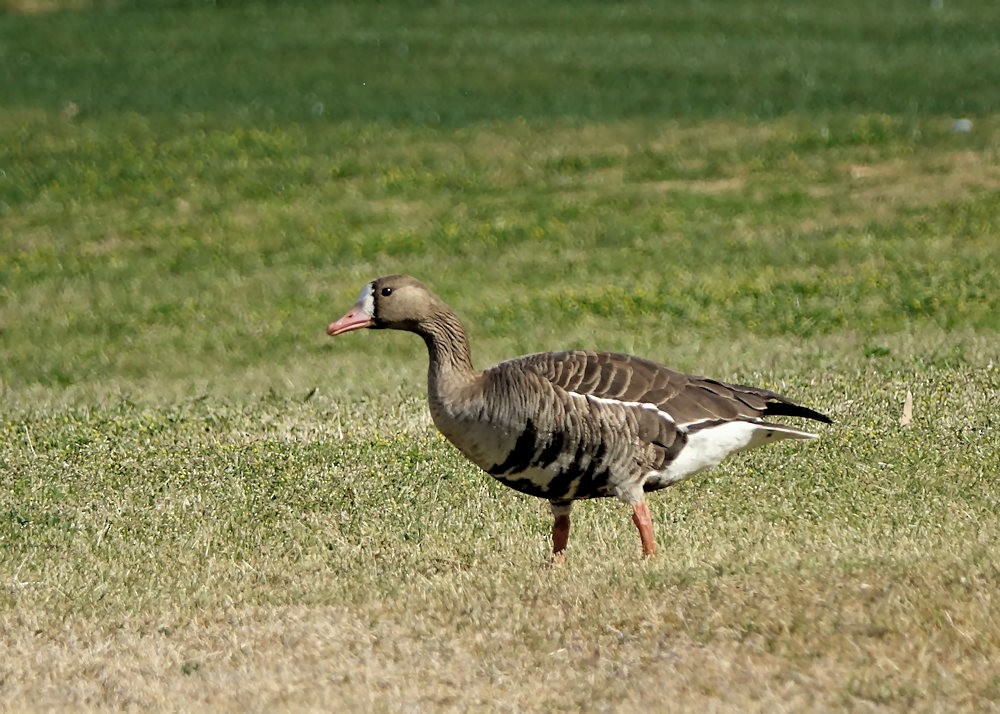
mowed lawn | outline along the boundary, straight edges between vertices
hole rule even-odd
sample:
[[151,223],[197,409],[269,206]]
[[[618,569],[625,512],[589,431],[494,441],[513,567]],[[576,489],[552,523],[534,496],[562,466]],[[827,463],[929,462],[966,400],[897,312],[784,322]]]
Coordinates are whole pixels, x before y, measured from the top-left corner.
[[[1000,41],[1000,5],[973,3],[614,3],[106,3],[6,0],[0,27],[0,710],[682,711],[992,711],[1000,707]],[[632,352],[687,371],[778,390],[833,417],[818,441],[749,452],[650,499],[661,554],[645,562],[626,506],[609,501],[578,504],[566,564],[550,567],[548,505],[500,486],[468,463],[432,428],[424,400],[426,353],[418,338],[398,333],[323,334],[370,278],[400,271],[425,279],[466,321],[479,367],[526,352],[583,347]]]

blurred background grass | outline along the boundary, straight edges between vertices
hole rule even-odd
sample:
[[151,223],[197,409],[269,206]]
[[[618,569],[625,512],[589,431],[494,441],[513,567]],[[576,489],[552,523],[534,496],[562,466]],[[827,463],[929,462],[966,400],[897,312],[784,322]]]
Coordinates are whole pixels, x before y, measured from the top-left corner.
[[[992,272],[997,230],[996,106],[1000,76],[999,9],[994,3],[880,4],[681,3],[665,7],[645,4],[299,3],[102,3],[71,11],[0,16],[0,214],[3,220],[0,286],[5,383],[14,386],[178,382],[258,370],[257,388],[280,384],[273,366],[319,369],[320,329],[374,275],[399,270],[426,278],[467,317],[489,360],[519,351],[581,345],[638,350],[665,361],[683,346],[718,334],[807,337],[850,331],[863,337],[920,328],[996,330],[1000,313]],[[348,374],[364,340],[335,347]],[[951,131],[958,116],[974,118],[973,132]]]
[[775,117],[792,113],[852,112],[909,115],[984,114],[995,110],[998,8],[993,2],[884,2],[876,6],[855,0],[843,4],[719,1],[661,4],[649,3],[554,2],[497,4],[473,2],[306,2],[284,3],[145,2],[99,3],[93,11],[6,16],[2,27],[5,104],[58,109],[69,100],[95,116],[134,112],[149,116],[206,112],[285,121],[336,120],[401,121],[452,126],[495,119],[571,117],[599,122],[638,117]]

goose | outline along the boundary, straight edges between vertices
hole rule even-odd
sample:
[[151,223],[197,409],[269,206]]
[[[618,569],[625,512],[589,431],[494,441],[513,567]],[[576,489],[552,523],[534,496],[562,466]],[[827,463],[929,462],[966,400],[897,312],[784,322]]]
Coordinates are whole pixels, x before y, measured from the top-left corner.
[[645,557],[656,553],[653,525],[645,494],[670,486],[719,463],[730,454],[785,439],[813,440],[818,435],[769,420],[773,417],[799,417],[832,424],[831,418],[771,391],[682,373],[639,357],[606,352],[575,350],[534,354],[505,361],[481,372],[473,367],[468,336],[458,316],[423,283],[407,275],[385,275],[366,284],[348,312],[326,328],[331,337],[366,328],[404,330],[422,336],[429,354],[427,389],[430,414],[437,429],[470,461],[505,485],[523,493],[549,500],[553,519],[552,560],[563,560],[570,532],[570,511],[575,500],[615,496],[630,506]]

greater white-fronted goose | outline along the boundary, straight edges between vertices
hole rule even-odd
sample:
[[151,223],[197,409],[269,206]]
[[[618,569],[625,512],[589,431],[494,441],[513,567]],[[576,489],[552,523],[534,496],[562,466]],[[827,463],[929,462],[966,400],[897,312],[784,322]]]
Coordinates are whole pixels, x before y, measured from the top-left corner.
[[828,417],[771,391],[684,374],[638,357],[603,352],[573,351],[534,354],[506,361],[484,371],[474,370],[467,334],[455,313],[416,278],[391,274],[366,284],[352,309],[326,329],[331,336],[365,328],[406,330],[422,336],[429,351],[428,398],[434,424],[467,458],[501,482],[521,492],[549,500],[554,518],[552,537],[554,557],[561,557],[569,536],[571,507],[574,500],[615,496],[630,505],[645,556],[655,554],[656,548],[645,492],[661,489],[720,463],[729,454],[783,439],[813,439],[817,435],[769,421],[772,416],[796,416],[831,423]]

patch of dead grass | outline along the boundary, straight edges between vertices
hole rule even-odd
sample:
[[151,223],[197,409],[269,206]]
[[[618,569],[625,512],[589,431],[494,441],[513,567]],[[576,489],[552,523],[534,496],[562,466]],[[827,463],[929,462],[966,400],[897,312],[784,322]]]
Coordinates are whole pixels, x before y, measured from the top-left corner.
[[805,190],[814,198],[827,199],[839,194],[846,199],[838,210],[810,220],[810,224],[857,226],[871,222],[889,220],[903,210],[934,206],[964,199],[979,192],[1000,190],[1000,167],[990,153],[966,151],[952,151],[925,157],[894,158],[880,163],[845,163],[836,167],[843,180],[843,184],[806,186]]
[[0,4],[0,9],[6,12],[18,14],[42,14],[52,12],[71,10],[83,10],[92,8],[94,3],[90,0],[3,0]]
[[662,564],[636,565],[633,573],[611,580],[571,566],[564,571],[509,574],[489,569],[446,573],[407,587],[406,597],[357,605],[227,608],[188,615],[152,613],[110,622],[78,618],[41,619],[30,611],[7,611],[2,617],[3,705],[16,709],[140,708],[165,710],[326,709],[333,703],[346,710],[642,711],[663,708],[727,711],[822,710],[838,708],[972,711],[1000,703],[1000,682],[994,665],[1000,653],[1000,625],[994,616],[998,570],[960,574],[929,564],[924,573],[896,579],[873,568],[841,577],[771,573],[687,583],[666,578],[652,587],[637,586],[635,577],[660,578]]
[[[526,134],[521,143],[488,130],[477,132],[469,150],[478,161],[494,164],[499,182],[514,185],[532,165],[567,159],[610,161],[611,165],[588,166],[571,180],[555,176],[553,186],[574,200],[585,202],[637,192],[652,197],[663,194],[686,193],[701,195],[735,194],[758,204],[769,199],[774,192],[798,191],[818,200],[809,217],[795,226],[801,231],[833,226],[855,227],[896,217],[902,210],[934,207],[1000,188],[1000,166],[993,150],[918,148],[882,161],[865,161],[866,147],[835,147],[804,160],[792,149],[806,129],[789,120],[759,125],[736,124],[720,120],[701,122],[694,126],[673,122],[636,121],[546,128],[544,144],[538,143],[538,135]],[[717,175],[703,178],[637,178],[630,175],[630,157],[639,152],[672,155],[678,167],[695,175],[705,168],[705,155],[731,156],[712,168]],[[767,168],[761,172],[746,160],[748,148],[755,146],[769,156]],[[990,132],[991,126],[984,124],[981,131]]]

